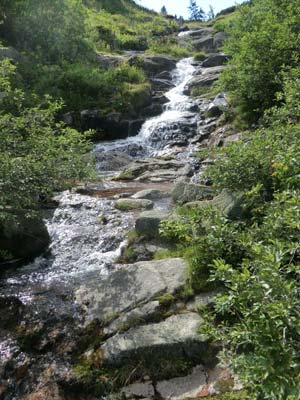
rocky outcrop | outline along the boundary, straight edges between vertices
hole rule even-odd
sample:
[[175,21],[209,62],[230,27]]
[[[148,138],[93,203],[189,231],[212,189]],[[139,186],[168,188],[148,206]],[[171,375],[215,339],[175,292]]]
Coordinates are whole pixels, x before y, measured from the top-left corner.
[[211,54],[203,61],[201,66],[204,68],[208,68],[218,66],[225,65],[228,61],[230,57],[229,56],[229,55],[217,53],[215,54]]
[[102,54],[96,53],[95,55],[95,59],[99,66],[104,69],[109,69],[118,65],[118,64],[126,61],[126,58],[122,56],[118,56],[107,54]]
[[159,236],[159,228],[161,221],[168,219],[170,216],[170,212],[166,212],[154,210],[155,211],[150,211],[141,213],[137,219],[136,221],[135,228],[138,234],[141,235],[148,237],[154,237],[154,238]]
[[228,102],[225,93],[219,93],[215,98],[208,106],[206,113],[206,116],[210,118],[213,117],[219,117],[223,113],[226,108],[228,108]]
[[8,259],[13,262],[24,261],[39,255],[46,250],[50,242],[49,234],[45,225],[41,218],[37,216],[28,216],[25,212],[12,217],[11,216],[0,223],[0,250],[8,255]]
[[225,66],[216,66],[218,67],[205,68],[201,69],[201,74],[193,78],[188,82],[186,87],[185,90],[185,94],[188,95],[192,93],[193,89],[196,89],[206,87],[210,87],[213,83],[217,81],[219,77],[221,72],[224,70]]
[[187,266],[184,260],[179,259],[169,259],[157,261],[143,262],[118,267],[107,277],[100,276],[98,279],[94,279],[84,285],[76,291],[76,302],[85,312],[85,317],[86,323],[93,321],[93,320],[106,321],[120,315],[120,313],[127,312],[147,303],[159,296],[165,293],[173,293],[180,289],[185,283]]
[[176,62],[170,58],[161,56],[149,55],[134,55],[128,59],[128,64],[137,66],[143,69],[148,76],[152,77],[162,72],[167,71],[171,71],[176,68]]
[[172,192],[172,197],[174,202],[181,205],[185,203],[200,200],[212,199],[214,193],[211,187],[202,185],[193,184],[191,183],[181,182],[176,184]]
[[186,163],[174,160],[168,160],[151,158],[133,162],[126,167],[119,176],[116,177],[115,180],[133,180],[140,181],[161,182],[165,182],[172,181],[181,176],[185,176],[189,174],[189,171],[186,167]]
[[173,357],[186,357],[192,359],[199,360],[203,359],[207,361],[208,340],[206,336],[199,335],[198,331],[203,320],[197,313],[187,313],[172,316],[159,323],[145,325],[134,328],[123,334],[118,334],[107,340],[101,348],[102,357],[104,361],[110,364],[119,365],[127,361],[142,357],[146,354],[151,355],[154,359],[163,356],[168,357],[171,353]]
[[214,40],[212,35],[209,35],[205,36],[200,39],[194,40],[193,43],[195,50],[199,51],[212,52],[215,50],[214,45]]
[[[110,113],[106,115],[102,115],[101,110],[83,110],[80,114],[80,124],[82,130],[88,130],[90,129],[95,131],[94,140],[106,139],[112,139],[125,138],[136,135],[139,131],[141,127],[144,122],[144,119],[124,119],[123,115],[119,113]],[[148,99],[145,99],[146,103],[144,104],[148,104]]]

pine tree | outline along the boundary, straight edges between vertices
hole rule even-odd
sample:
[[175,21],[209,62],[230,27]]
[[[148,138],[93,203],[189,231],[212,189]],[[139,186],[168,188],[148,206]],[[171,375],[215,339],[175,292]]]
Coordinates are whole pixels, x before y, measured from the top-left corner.
[[161,14],[165,16],[168,14],[167,11],[166,7],[164,5],[161,9]]
[[190,20],[193,21],[203,21],[205,18],[205,13],[203,9],[197,5],[197,4],[196,0],[190,0],[190,6],[188,7],[190,15]]
[[215,14],[214,9],[212,5],[209,5],[209,11],[207,16],[209,20],[211,20],[215,18]]

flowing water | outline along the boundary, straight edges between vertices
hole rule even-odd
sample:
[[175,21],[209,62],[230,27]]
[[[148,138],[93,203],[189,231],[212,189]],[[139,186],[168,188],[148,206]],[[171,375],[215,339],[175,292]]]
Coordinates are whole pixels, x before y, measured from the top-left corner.
[[[115,260],[120,253],[127,233],[134,225],[135,213],[122,213],[114,208],[112,198],[94,197],[67,191],[58,195],[56,199],[59,203],[58,207],[45,217],[47,225],[51,238],[51,244],[49,253],[36,259],[25,267],[12,271],[8,271],[0,280],[0,297],[11,296],[18,298],[23,304],[34,307],[34,312],[38,317],[40,313],[48,313],[50,309],[55,313],[63,312],[76,314],[76,309],[72,301],[72,292],[92,274],[108,274]],[[182,125],[189,126],[195,124],[196,114],[191,110],[194,105],[192,100],[184,94],[184,88],[195,72],[191,59],[184,59],[178,63],[172,75],[175,87],[165,94],[169,101],[165,106],[164,112],[160,116],[148,119],[137,136],[111,142],[103,142],[95,145],[95,153],[109,153],[117,150],[129,155],[133,158],[139,158],[154,154],[158,150],[163,150],[172,136],[173,132],[180,130]],[[11,339],[9,334],[1,338],[1,326],[0,328],[0,365],[15,352],[15,344]],[[102,183],[103,189],[110,187],[111,183],[108,179]]]

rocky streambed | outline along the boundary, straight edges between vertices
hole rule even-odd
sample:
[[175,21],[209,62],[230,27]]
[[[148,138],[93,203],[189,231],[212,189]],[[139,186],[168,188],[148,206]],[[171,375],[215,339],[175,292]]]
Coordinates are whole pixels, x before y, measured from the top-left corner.
[[168,100],[161,115],[146,120],[137,136],[95,145],[95,154],[101,182],[83,185],[58,195],[56,208],[47,212],[45,218],[51,239],[50,251],[24,267],[4,273],[0,280],[0,398],[7,400],[36,400],[99,399],[109,390],[130,398],[146,398],[155,397],[177,399],[206,396],[235,385],[227,369],[217,365],[217,348],[198,332],[202,321],[200,308],[210,303],[213,293],[204,293],[192,298],[185,297],[184,290],[187,273],[186,261],[178,259],[153,260],[154,254],[165,246],[158,238],[159,222],[173,214],[174,201],[179,204],[204,200],[217,202],[225,213],[238,212],[238,200],[226,193],[221,199],[213,200],[213,191],[202,181],[201,173],[210,160],[200,163],[194,156],[195,152],[204,146],[225,144],[238,138],[229,127],[221,126],[219,118],[227,104],[225,95],[220,94],[215,98],[191,97],[192,89],[213,84],[223,67],[224,59],[213,54],[205,59],[206,67],[189,58],[180,61],[169,77],[169,90],[164,94]]

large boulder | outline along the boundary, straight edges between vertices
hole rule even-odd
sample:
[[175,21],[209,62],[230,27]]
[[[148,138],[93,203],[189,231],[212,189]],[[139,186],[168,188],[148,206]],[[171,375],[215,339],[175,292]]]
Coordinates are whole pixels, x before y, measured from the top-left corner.
[[243,205],[244,196],[240,194],[234,193],[226,189],[224,189],[218,196],[213,199],[213,206],[217,207],[224,216],[229,219],[234,220],[242,218],[246,211]]
[[20,261],[30,259],[41,254],[48,246],[50,242],[50,237],[46,227],[42,219],[36,216],[27,216],[25,212],[16,216],[1,221],[0,226],[0,250],[3,254],[7,253],[10,258],[15,261]]
[[86,323],[93,321],[93,320],[106,321],[113,316],[119,316],[121,313],[128,312],[153,300],[158,296],[168,293],[174,293],[184,286],[186,280],[187,266],[185,261],[178,258],[155,261],[139,262],[134,264],[117,266],[108,276],[99,275],[82,285],[77,291],[75,295],[77,304],[83,308],[86,312]]
[[227,63],[230,57],[229,56],[225,54],[221,54],[217,53],[218,54],[212,54],[210,55],[203,61],[202,66],[203,67],[207,68],[212,67],[219,66],[223,65]]
[[189,32],[188,36],[194,39],[200,39],[206,37],[211,36],[213,31],[212,30],[211,28],[200,28],[202,29],[193,30]]
[[217,32],[214,36],[214,47],[216,50],[222,47],[225,41],[228,39],[229,35],[228,33],[222,32]]
[[206,113],[206,115],[208,118],[219,117],[224,111],[228,106],[228,102],[225,93],[219,93],[215,98],[208,106]]
[[220,75],[220,73],[224,70],[225,66],[215,66],[217,67],[205,68],[201,70],[201,75],[196,76],[191,79],[187,84],[184,90],[185,95],[190,95],[195,89],[204,88],[212,86],[218,79]]
[[193,40],[193,45],[195,49],[195,50],[200,51],[213,52],[214,50],[214,39],[212,35],[208,35],[201,38],[194,41]]
[[94,154],[97,166],[98,171],[117,171],[127,165],[131,162],[131,158],[127,153],[116,150],[112,150],[114,151],[103,152],[99,152],[95,151]]
[[121,56],[112,55],[108,55],[96,53],[95,56],[95,58],[101,68],[105,69],[109,69],[116,66],[120,63],[125,61],[126,59],[125,57]]
[[22,59],[20,54],[17,50],[12,47],[1,47],[0,50],[0,61],[5,60],[3,59],[8,58],[15,62],[21,62]]
[[162,56],[148,55],[135,55],[130,57],[127,64],[137,66],[143,69],[148,76],[152,76],[156,75],[161,72],[170,71],[176,68],[176,64],[175,61],[167,57]]
[[143,120],[132,121],[128,120],[124,120],[122,115],[119,113],[111,113],[103,116],[100,110],[83,110],[80,114],[80,125],[83,130],[87,130],[91,129],[96,131],[93,139],[113,139],[126,138],[130,135],[132,136],[137,134],[142,126]]
[[182,182],[178,182],[173,189],[172,194],[173,201],[178,204],[182,204],[195,201],[211,199],[213,196],[213,191],[211,187],[207,186],[190,183]]
[[183,314],[174,315],[159,323],[145,325],[130,329],[128,332],[114,336],[106,341],[101,347],[101,353],[104,361],[109,364],[120,365],[129,361],[149,356],[150,354],[154,359],[160,357],[184,357],[201,361],[207,362],[208,338],[198,332],[200,326],[203,322],[202,318],[196,313],[187,313]]
[[141,235],[148,237],[154,237],[154,238],[159,236],[159,228],[161,221],[168,219],[170,217],[170,213],[168,212],[158,211],[154,210],[156,211],[147,211],[140,214],[136,221],[135,228],[138,234]]

